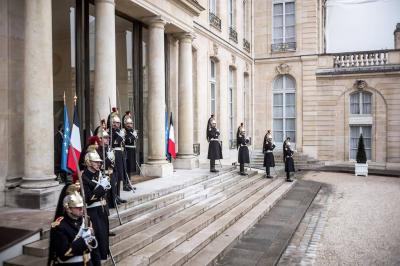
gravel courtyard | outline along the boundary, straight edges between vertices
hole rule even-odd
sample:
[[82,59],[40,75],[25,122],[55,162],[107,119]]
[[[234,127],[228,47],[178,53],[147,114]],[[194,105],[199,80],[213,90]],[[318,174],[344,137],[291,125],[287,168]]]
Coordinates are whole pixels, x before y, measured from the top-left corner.
[[323,172],[309,172],[302,179],[317,181],[324,184],[302,221],[280,261],[279,265],[396,265],[400,265],[400,178],[378,176],[358,177],[351,174]]

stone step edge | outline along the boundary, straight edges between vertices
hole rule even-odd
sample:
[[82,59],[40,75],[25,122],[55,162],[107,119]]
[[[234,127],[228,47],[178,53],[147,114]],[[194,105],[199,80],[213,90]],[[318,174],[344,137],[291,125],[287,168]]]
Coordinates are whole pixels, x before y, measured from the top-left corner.
[[[181,265],[201,250],[211,243],[215,239],[222,235],[226,235],[229,229],[236,225],[237,222],[248,214],[262,202],[268,199],[273,202],[276,202],[276,195],[282,195],[282,189],[279,189],[286,183],[281,179],[277,179],[275,185],[268,190],[265,188],[257,193],[217,220],[215,224],[211,224],[186,241],[157,260],[154,264],[154,266],[170,265]],[[278,193],[274,192],[278,191]]]
[[[219,178],[226,175],[230,175],[234,172],[235,168],[231,167],[224,172],[220,172],[216,174],[208,174],[193,178],[193,179],[182,184],[176,185],[171,187],[165,188],[160,189],[155,191],[131,198],[128,198],[126,203],[119,205],[119,211],[121,212],[150,202],[169,195],[176,192],[186,189],[197,184],[211,180],[215,178]],[[111,208],[110,213],[110,217],[116,216],[116,210]]]
[[229,228],[222,234],[216,238],[204,248],[188,260],[184,265],[196,266],[201,265],[214,265],[217,260],[221,257],[240,239],[256,224],[290,191],[295,186],[295,182],[290,183],[285,183],[270,195],[270,198],[266,198],[248,213],[237,221],[234,225]]
[[4,261],[3,265],[6,266],[18,266],[33,265],[42,266],[47,265],[47,257],[37,257],[29,255],[25,255],[23,254],[6,261]]
[[[264,182],[257,191],[252,192],[248,197],[241,197],[239,203],[229,208],[224,209],[221,215],[214,215],[212,218],[196,228],[196,230],[191,230],[187,232],[182,232],[182,228],[176,231],[185,234],[179,239],[175,239],[173,243],[169,243],[167,246],[153,252],[148,253],[144,250],[139,251],[136,255],[134,254],[129,261],[129,265],[147,265],[154,262],[161,257],[191,238],[200,235],[201,237],[201,232],[205,232],[206,228],[210,226],[212,227],[223,221],[224,225],[220,232],[216,231],[211,236],[211,238],[216,236],[220,233],[227,227],[231,226],[239,218],[250,210],[251,210],[253,206],[266,197],[275,190],[282,184],[282,181],[277,179],[271,182]],[[239,209],[239,214],[234,214],[232,218],[232,213],[237,212]],[[158,245],[155,241],[152,245]],[[166,262],[162,259],[160,259],[162,263]],[[228,222],[224,220],[228,218]],[[169,265],[167,263],[163,265]]]
[[[139,205],[120,211],[120,217],[123,225],[137,218],[138,216],[147,214],[162,208],[166,207],[179,201],[185,199],[185,196],[201,192],[207,189],[205,185],[214,185],[211,183],[206,183],[200,182],[200,183],[187,187],[183,189],[158,198],[140,205]],[[220,183],[238,176],[238,175],[231,171],[225,175],[217,176],[217,180],[214,184],[218,184]],[[119,220],[117,214],[109,217],[109,225],[111,229],[121,226]],[[256,174],[253,170],[251,174]],[[203,182],[208,182],[211,180],[207,180]]]
[[[122,251],[116,252],[112,250],[115,258],[118,258],[118,261],[127,257],[140,250],[144,248],[148,245],[154,242],[168,234],[191,221],[201,215],[224,203],[226,201],[234,197],[239,193],[228,197],[221,197],[218,202],[213,205],[206,205],[203,207],[200,205],[192,206],[197,208],[202,207],[202,208],[198,210],[193,214],[184,214],[187,216],[182,217],[176,222],[175,227],[169,230],[156,238],[152,237],[151,241],[145,244],[141,247],[134,250],[131,246],[125,247]],[[246,195],[246,197],[250,197],[251,194],[261,189],[269,184],[267,182],[261,186],[257,186],[256,184],[262,181],[261,175],[257,175],[253,177],[254,181],[249,181],[250,186],[246,188],[250,191]],[[238,199],[231,204],[230,208],[226,208],[220,212],[221,214],[220,216],[227,212],[238,204],[240,203],[240,199]],[[110,260],[108,260],[108,264],[105,265],[112,265]],[[122,255],[122,259],[117,257]],[[251,191],[250,187],[254,187]],[[136,237],[134,235],[129,238]],[[151,227],[145,230],[150,230]],[[187,210],[188,212],[193,210]]]
[[[216,174],[215,173],[211,174],[207,174],[197,177],[193,178],[193,179],[182,184],[176,185],[171,187],[159,189],[152,192],[141,195],[135,196],[126,200],[129,201],[125,204],[129,207],[133,207],[144,203],[155,199],[168,194],[178,191],[187,187],[207,180],[215,177],[227,174],[228,174],[236,169],[232,166]],[[110,214],[114,214],[115,210],[111,210]]]
[[[242,178],[236,178],[239,176],[234,176],[228,179],[221,183],[218,183],[217,186],[212,186],[201,192],[192,195],[174,203],[162,208],[155,210],[152,212],[148,213],[146,217],[141,218],[145,216],[138,217],[122,225],[112,229],[111,231],[117,234],[118,236],[110,238],[110,245],[117,240],[112,240],[113,238],[120,241],[128,237],[133,234],[137,233],[170,217],[178,213],[195,205],[203,200],[205,200],[213,196],[228,190],[238,184],[246,180]],[[177,208],[177,210],[173,212],[168,212],[168,215],[163,214],[164,210],[170,208],[172,209]],[[140,230],[132,231],[132,225],[136,228],[140,227]],[[118,235],[123,233],[125,237],[120,238]],[[135,223],[140,222],[140,224],[135,225]],[[250,177],[255,175],[255,173],[250,176]],[[179,205],[184,205],[180,208]],[[218,187],[222,187],[219,190]]]

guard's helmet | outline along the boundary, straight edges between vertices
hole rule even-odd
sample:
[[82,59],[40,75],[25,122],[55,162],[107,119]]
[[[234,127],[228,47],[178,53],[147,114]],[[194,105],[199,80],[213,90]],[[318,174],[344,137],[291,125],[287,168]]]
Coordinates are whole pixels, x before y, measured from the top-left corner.
[[109,137],[109,135],[105,129],[101,128],[100,129],[97,134],[98,137],[101,138],[105,138]]
[[115,114],[112,118],[112,122],[115,123],[121,123],[121,122],[120,118],[116,115]]
[[83,207],[84,205],[82,196],[77,192],[75,190],[75,192],[64,197],[63,201],[63,205],[65,209],[67,209],[73,207]]
[[94,151],[88,151],[90,152],[86,153],[85,158],[85,163],[88,167],[90,164],[90,162],[102,162],[102,160],[97,152],[98,151],[92,150]]
[[286,146],[290,148],[291,144],[290,141],[287,141],[286,144]]
[[131,117],[127,116],[126,116],[124,120],[124,124],[133,124],[133,121]]
[[210,122],[210,124],[214,127],[215,127],[217,123],[215,119],[211,119]]

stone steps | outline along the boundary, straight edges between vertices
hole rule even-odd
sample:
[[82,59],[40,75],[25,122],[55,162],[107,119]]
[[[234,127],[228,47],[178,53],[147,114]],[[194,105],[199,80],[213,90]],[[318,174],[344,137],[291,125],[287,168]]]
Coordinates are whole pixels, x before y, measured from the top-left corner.
[[[215,216],[220,215],[227,211],[236,204],[240,203],[241,197],[236,195],[243,193],[252,193],[260,189],[260,185],[256,185],[261,180],[259,175],[250,178],[244,177],[238,177],[242,181],[228,189],[208,198],[205,200],[170,217],[170,218],[160,222],[115,244],[110,248],[117,262],[139,250],[145,247],[181,226],[196,218],[196,222],[198,221],[198,217],[210,210],[214,209],[215,206],[219,206],[220,208]],[[200,230],[199,225],[190,230]],[[109,261],[107,265],[111,265],[111,261]],[[220,204],[225,203],[222,208]],[[230,200],[229,204],[225,204],[229,200]]]
[[[258,174],[255,178],[259,180],[256,183],[218,204],[179,227],[155,241],[138,250],[118,263],[118,265],[147,265],[151,264],[160,265],[181,265],[186,262],[194,255],[220,235],[225,235],[225,231],[235,225],[237,221],[241,219],[247,220],[246,213],[251,213],[254,208],[261,209],[265,207],[265,203],[257,207],[258,205],[266,199],[271,203],[271,207],[290,188],[282,189],[290,184],[285,183],[283,179],[277,179],[273,180],[261,178],[263,174]],[[268,210],[268,208],[264,208],[264,215]],[[252,219],[255,224],[258,219]]]

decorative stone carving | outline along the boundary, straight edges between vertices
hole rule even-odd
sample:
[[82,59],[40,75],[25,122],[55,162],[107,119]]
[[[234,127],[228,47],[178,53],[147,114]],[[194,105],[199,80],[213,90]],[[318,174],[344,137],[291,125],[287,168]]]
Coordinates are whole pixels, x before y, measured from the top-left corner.
[[358,89],[358,90],[362,90],[366,88],[367,87],[367,83],[363,80],[356,80],[355,84],[354,82],[354,87]]
[[236,63],[236,56],[232,54],[231,57],[232,64],[235,65]]
[[214,43],[213,46],[214,57],[215,56],[219,55],[218,54],[218,45]]
[[277,73],[282,75],[289,74],[289,73],[291,69],[291,67],[285,63],[283,63],[278,66],[276,68]]

